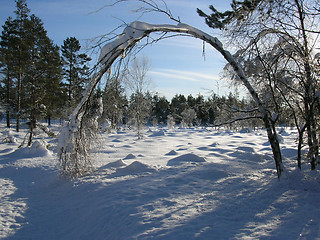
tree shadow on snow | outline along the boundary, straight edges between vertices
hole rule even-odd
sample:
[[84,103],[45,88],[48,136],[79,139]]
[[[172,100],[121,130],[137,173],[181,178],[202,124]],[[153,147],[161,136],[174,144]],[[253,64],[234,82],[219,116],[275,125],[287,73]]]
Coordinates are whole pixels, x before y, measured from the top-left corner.
[[[275,175],[262,168],[254,172],[231,172],[232,165],[227,170],[223,164],[204,162],[198,162],[194,164],[185,163],[178,158],[174,158],[174,165],[155,171],[127,176],[119,175],[115,178],[111,178],[106,173],[106,168],[102,167],[95,175],[89,176],[73,181],[66,181],[58,178],[57,173],[40,168],[26,168],[16,169],[12,167],[0,169],[1,177],[12,179],[17,190],[10,196],[11,200],[24,199],[27,205],[27,210],[22,214],[23,218],[19,220],[22,225],[21,229],[7,239],[137,239],[234,239],[248,237],[254,238],[297,239],[303,230],[307,238],[317,236],[319,228],[319,219],[313,211],[314,222],[310,225],[310,214],[301,214],[306,208],[304,204],[314,199],[304,191],[297,190],[286,181],[278,181]],[[125,166],[116,164],[108,166],[125,168]],[[315,206],[309,203],[308,210]],[[248,157],[252,159],[252,153],[248,153]]]

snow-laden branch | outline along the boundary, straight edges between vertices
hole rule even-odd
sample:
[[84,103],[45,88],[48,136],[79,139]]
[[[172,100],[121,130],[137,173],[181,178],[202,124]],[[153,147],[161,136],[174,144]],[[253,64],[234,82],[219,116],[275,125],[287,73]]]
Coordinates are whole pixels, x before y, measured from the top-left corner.
[[[161,25],[151,24],[144,22],[134,21],[124,29],[123,33],[111,42],[105,45],[101,50],[99,61],[101,68],[92,78],[91,81],[86,90],[83,98],[75,110],[70,118],[69,131],[63,134],[70,134],[70,131],[74,135],[74,131],[81,131],[82,125],[81,126],[83,112],[83,108],[90,98],[96,86],[105,72],[108,71],[115,60],[120,57],[124,58],[129,51],[139,42],[144,38],[155,32],[168,33],[182,33],[191,37],[200,39],[208,43],[219,52],[227,61],[236,73],[243,84],[248,90],[259,108],[259,111],[264,122],[273,151],[275,158],[278,174],[279,177],[282,169],[282,163],[280,150],[276,135],[272,129],[272,123],[265,108],[259,98],[257,93],[251,85],[244,73],[242,69],[231,54],[223,48],[223,44],[216,38],[198,29],[186,24],[180,23],[176,25],[164,24]],[[70,139],[66,143],[73,143]],[[76,139],[78,145],[80,139]],[[62,144],[61,148],[65,150]]]

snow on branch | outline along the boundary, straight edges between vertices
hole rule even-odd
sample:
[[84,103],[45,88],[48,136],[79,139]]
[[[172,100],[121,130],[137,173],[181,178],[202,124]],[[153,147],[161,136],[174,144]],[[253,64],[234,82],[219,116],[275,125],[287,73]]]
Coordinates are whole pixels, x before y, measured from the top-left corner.
[[[177,25],[165,24],[158,25],[154,24],[150,24],[145,22],[136,21],[128,25],[120,35],[112,41],[108,43],[102,48],[98,62],[99,69],[92,77],[85,91],[82,99],[70,117],[69,123],[61,135],[63,136],[59,142],[59,154],[60,160],[67,169],[66,175],[76,176],[80,176],[88,172],[88,167],[85,165],[91,162],[87,161],[90,144],[88,146],[85,131],[88,117],[87,114],[88,110],[91,106],[90,101],[95,88],[102,77],[111,67],[112,64],[119,58],[125,58],[127,53],[133,49],[143,38],[148,36],[152,33],[158,32],[163,33],[181,33],[191,37],[197,38],[206,42],[216,49],[228,62],[233,68],[242,82],[247,88],[258,106],[262,119],[268,121],[267,116],[267,112],[260,100],[256,92],[247,79],[243,71],[232,55],[224,49],[222,44],[217,38],[189,25],[185,24],[179,22]],[[76,172],[72,172],[75,168]]]

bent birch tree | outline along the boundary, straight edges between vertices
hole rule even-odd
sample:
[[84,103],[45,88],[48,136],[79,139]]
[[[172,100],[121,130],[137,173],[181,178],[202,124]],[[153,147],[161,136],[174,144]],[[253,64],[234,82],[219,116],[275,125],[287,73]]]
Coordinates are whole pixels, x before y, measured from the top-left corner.
[[95,88],[103,76],[111,67],[114,62],[119,58],[125,58],[126,54],[132,50],[139,41],[153,33],[157,32],[164,33],[177,33],[200,39],[209,44],[221,54],[227,61],[236,73],[239,79],[249,92],[257,105],[266,129],[268,138],[272,149],[278,177],[279,178],[283,169],[282,158],[277,134],[273,125],[271,116],[261,102],[257,93],[248,80],[240,66],[232,55],[228,51],[224,49],[222,43],[216,38],[198,29],[186,24],[180,23],[176,25],[157,25],[144,22],[135,21],[128,25],[118,37],[103,47],[101,51],[99,60],[100,70],[93,75],[89,84],[85,91],[84,96],[70,117],[68,125],[64,127],[59,138],[58,153],[60,161],[60,169],[62,174],[72,178],[84,175],[91,171],[92,165],[89,156],[89,152],[90,144],[88,144],[89,139],[86,139],[85,128],[86,112],[86,108],[90,107],[90,102]]

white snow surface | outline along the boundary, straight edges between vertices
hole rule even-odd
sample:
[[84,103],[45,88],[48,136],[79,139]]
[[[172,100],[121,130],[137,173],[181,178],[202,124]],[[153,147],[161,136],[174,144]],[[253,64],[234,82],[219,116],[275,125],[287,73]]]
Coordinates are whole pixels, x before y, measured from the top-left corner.
[[[16,150],[26,134],[11,131],[10,135],[16,139],[16,144],[4,141],[0,144],[0,239],[30,239],[34,240],[55,239],[65,240],[74,239],[121,239],[280,239],[320,239],[320,179],[319,170],[311,171],[308,164],[304,162],[302,170],[296,168],[296,132],[289,129],[281,130],[283,142],[281,146],[286,170],[279,182],[277,177],[267,136],[263,130],[240,133],[231,131],[199,128],[159,129],[154,128],[151,133],[146,130],[142,139],[138,140],[136,132],[129,130],[100,134],[99,139],[99,146],[92,151],[97,170],[95,173],[72,181],[61,178],[57,170],[56,150],[57,140],[37,134],[33,147]],[[1,139],[8,135],[3,123],[0,127]],[[59,132],[60,126],[53,126],[50,130]]]

